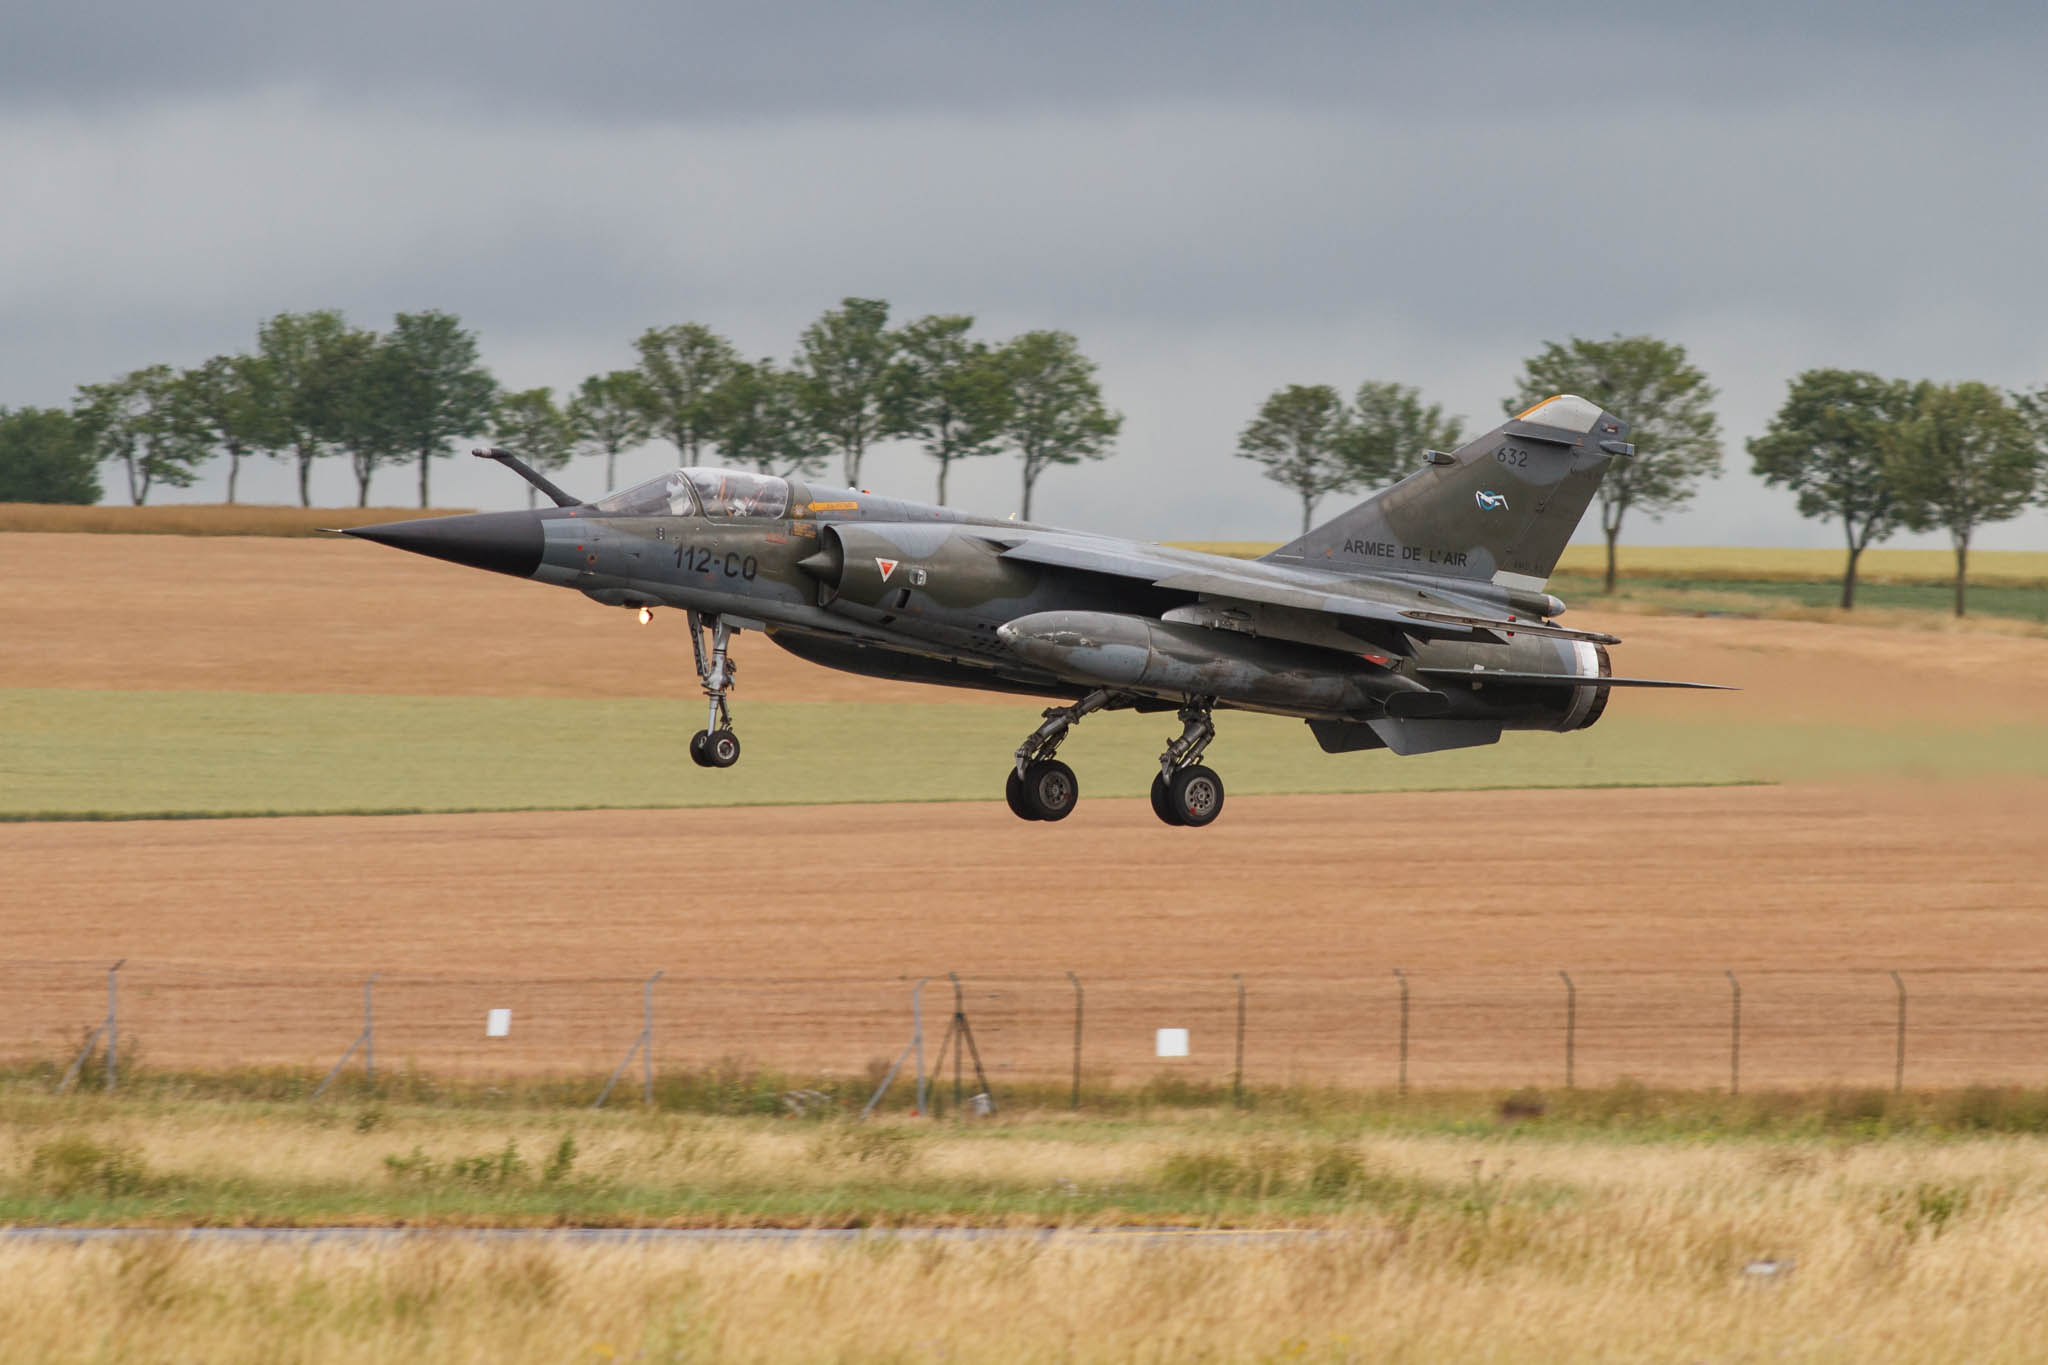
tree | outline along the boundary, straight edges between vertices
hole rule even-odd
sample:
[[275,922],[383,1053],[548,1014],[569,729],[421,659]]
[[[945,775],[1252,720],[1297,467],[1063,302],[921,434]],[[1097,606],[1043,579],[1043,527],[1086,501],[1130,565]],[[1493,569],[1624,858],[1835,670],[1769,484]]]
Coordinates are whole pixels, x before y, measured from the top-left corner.
[[1947,529],[1956,555],[1954,613],[1965,615],[1968,548],[1977,528],[2016,516],[2032,498],[2041,467],[2041,449],[2026,416],[1993,387],[1975,381],[1941,386],[1923,382],[1914,389],[1914,419],[1896,431],[1888,474],[1896,489],[1902,523],[1913,530]]
[[1237,455],[1263,464],[1267,477],[1286,486],[1301,499],[1303,533],[1310,528],[1315,504],[1325,493],[1354,484],[1358,477],[1356,466],[1347,458],[1351,420],[1334,387],[1293,385],[1273,392],[1240,434]]
[[235,504],[240,462],[248,454],[278,445],[274,422],[275,403],[268,366],[256,355],[215,356],[179,376],[186,402],[203,429],[207,442],[229,456],[226,502]]
[[1445,418],[1440,404],[1423,405],[1417,389],[1391,382],[1367,380],[1360,385],[1354,397],[1344,449],[1345,459],[1355,473],[1351,486],[1377,486],[1392,483],[1409,471],[1422,451],[1433,449],[1454,450],[1462,439],[1462,418]]
[[[573,455],[575,435],[566,418],[553,401],[551,388],[543,387],[502,394],[494,404],[491,420],[491,440],[497,445],[509,448],[535,470],[545,473],[561,469]],[[536,490],[529,484],[527,495],[530,508],[536,504]]]
[[1627,514],[1636,508],[1655,519],[1688,503],[1702,477],[1718,475],[1721,459],[1719,424],[1711,406],[1716,394],[1703,372],[1688,362],[1684,347],[1647,336],[1615,337],[1603,342],[1574,337],[1563,343],[1551,342],[1527,361],[1515,395],[1503,401],[1504,410],[1512,415],[1558,393],[1574,393],[1597,402],[1629,423],[1637,456],[1612,462],[1597,491],[1607,555],[1604,592],[1615,591],[1617,539]]
[[884,423],[891,434],[917,440],[938,465],[937,502],[944,506],[949,468],[957,460],[992,454],[998,449],[1012,405],[1008,379],[990,346],[967,337],[974,320],[966,315],[930,315],[906,326],[895,333],[897,357],[889,372],[883,399]]
[[586,377],[568,404],[565,413],[579,453],[602,455],[605,461],[605,489],[617,489],[616,458],[622,450],[644,444],[652,434],[646,413],[647,401],[640,372],[627,370]]
[[399,463],[412,454],[410,433],[402,423],[410,385],[407,360],[388,346],[389,338],[372,337],[370,344],[347,355],[345,381],[332,432],[333,444],[346,453],[358,493],[358,506],[367,507],[372,479],[377,468]]
[[91,431],[64,409],[26,407],[11,411],[0,407],[0,502],[93,504],[102,498]]
[[799,377],[797,391],[801,414],[821,442],[842,455],[842,475],[848,486],[859,487],[862,458],[868,446],[886,435],[887,423],[882,408],[896,340],[887,329],[889,305],[881,300],[846,298],[838,310],[828,311],[804,330],[793,368]]
[[491,419],[498,383],[481,363],[476,337],[452,314],[431,310],[396,314],[392,330],[378,342],[377,364],[364,372],[375,407],[358,425],[371,445],[418,459],[420,507],[428,507],[430,460],[448,457],[450,442],[479,433]]
[[691,323],[662,329],[649,329],[635,343],[641,358],[639,369],[643,410],[653,431],[674,442],[685,465],[699,464],[701,447],[718,440],[710,399],[738,362],[738,354],[727,340],[700,324]]
[[1820,369],[1805,371],[1790,382],[1787,398],[1765,433],[1747,442],[1753,470],[1768,485],[1785,487],[1796,493],[1800,515],[1816,519],[1840,518],[1847,550],[1841,600],[1843,610],[1853,609],[1859,557],[1868,546],[1889,537],[1900,525],[1900,509],[1888,459],[1895,428],[1912,417],[1913,393],[1910,385],[1862,371]]
[[268,404],[262,423],[267,450],[295,458],[302,506],[310,506],[310,473],[312,462],[349,436],[350,408],[361,365],[377,343],[374,333],[351,328],[337,309],[302,314],[280,313],[259,326],[257,353],[269,370]]
[[76,414],[90,435],[97,458],[123,464],[133,505],[143,505],[154,484],[187,487],[196,479],[196,468],[210,453],[203,426],[191,407],[175,372],[167,365],[160,364],[143,368],[104,384],[80,386]]
[[724,457],[730,463],[749,466],[763,473],[780,474],[807,473],[823,463],[827,453],[801,417],[796,376],[777,367],[771,359],[764,358],[758,362],[738,364],[712,397],[712,408],[720,433]]
[[1124,419],[1103,406],[1093,363],[1080,354],[1074,337],[1062,331],[1034,331],[1020,335],[1001,349],[1001,360],[1010,384],[1013,408],[1004,430],[1007,442],[1020,455],[1023,467],[1023,498],[1019,516],[1028,521],[1035,482],[1048,467],[1106,458]]

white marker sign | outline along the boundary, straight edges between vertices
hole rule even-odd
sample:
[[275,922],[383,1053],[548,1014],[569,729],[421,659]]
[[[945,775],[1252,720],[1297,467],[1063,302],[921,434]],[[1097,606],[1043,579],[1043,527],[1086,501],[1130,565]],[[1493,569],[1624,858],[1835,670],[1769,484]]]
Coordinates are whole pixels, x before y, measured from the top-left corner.
[[1189,1030],[1185,1028],[1159,1028],[1156,1032],[1156,1056],[1160,1058],[1184,1058],[1189,1056]]
[[487,1012],[487,1038],[503,1038],[509,1035],[511,1016],[511,1010],[504,1008],[493,1008]]

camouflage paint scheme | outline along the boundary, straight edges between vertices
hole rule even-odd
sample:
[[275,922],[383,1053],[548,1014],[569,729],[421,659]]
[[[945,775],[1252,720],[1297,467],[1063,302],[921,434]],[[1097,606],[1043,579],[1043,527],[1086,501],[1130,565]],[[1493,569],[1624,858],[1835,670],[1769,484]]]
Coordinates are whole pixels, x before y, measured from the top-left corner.
[[[723,644],[732,629],[757,629],[791,653],[827,666],[878,677],[1024,693],[1063,702],[1015,756],[1010,804],[1029,819],[1059,819],[1073,806],[1072,772],[1051,757],[1069,727],[1094,709],[1179,710],[1189,732],[1162,756],[1154,808],[1171,824],[1206,824],[1222,801],[1221,779],[1198,764],[1212,709],[1250,709],[1304,718],[1328,752],[1386,747],[1401,755],[1494,742],[1508,729],[1579,730],[1598,721],[1612,686],[1686,686],[1612,677],[1606,648],[1615,638],[1554,624],[1565,605],[1541,590],[1612,460],[1633,455],[1624,422],[1583,399],[1560,395],[1450,453],[1428,452],[1422,470],[1256,562],[958,512],[862,491],[720,470],[684,469],[589,504],[577,503],[504,452],[492,452],[564,505],[537,512],[491,513],[359,528],[350,535],[576,590],[607,606],[688,611],[713,726],[692,744],[727,735],[730,752],[707,767],[737,760],[724,701],[732,679]],[[1177,814],[1170,801],[1177,773],[1206,773],[1189,802],[1211,804]],[[1019,784],[1055,769],[1044,803],[1018,796]]]

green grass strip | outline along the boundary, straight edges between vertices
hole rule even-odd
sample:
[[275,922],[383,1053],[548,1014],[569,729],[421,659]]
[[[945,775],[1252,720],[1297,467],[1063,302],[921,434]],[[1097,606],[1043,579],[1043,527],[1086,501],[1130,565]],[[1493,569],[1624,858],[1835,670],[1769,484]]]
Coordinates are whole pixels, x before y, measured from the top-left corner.
[[[687,738],[703,721],[695,702],[0,689],[0,817],[109,819],[209,815],[598,809],[998,799],[1011,751],[1038,720],[1038,707],[1021,705],[740,702],[737,714],[746,754],[731,771],[700,770],[687,759]],[[1595,730],[1571,735],[1511,734],[1498,746],[1404,759],[1382,751],[1325,756],[1300,721],[1225,713],[1209,757],[1235,794],[1720,785],[1878,772],[1957,776],[2048,773],[2048,726],[1885,730],[1849,725],[1752,725],[1712,719],[1707,699],[1700,719],[1675,722],[1610,713]],[[1089,797],[1141,797],[1147,790],[1160,748],[1177,727],[1171,717],[1115,713],[1088,718],[1061,749]]]

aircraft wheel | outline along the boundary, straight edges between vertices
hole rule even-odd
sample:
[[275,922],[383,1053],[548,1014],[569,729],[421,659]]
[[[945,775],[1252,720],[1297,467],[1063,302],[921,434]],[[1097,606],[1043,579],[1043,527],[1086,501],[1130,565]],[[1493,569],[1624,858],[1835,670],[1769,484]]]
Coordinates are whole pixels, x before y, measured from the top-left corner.
[[1179,822],[1191,827],[1203,827],[1214,821],[1220,813],[1224,802],[1224,790],[1220,775],[1201,764],[1178,770],[1167,785],[1170,808]]
[[1056,760],[1042,760],[1028,765],[1023,780],[1023,799],[1038,820],[1059,821],[1072,812],[1078,800],[1078,785],[1074,772],[1068,765]]
[[1039,818],[1026,801],[1023,780],[1013,767],[1010,771],[1005,786],[1005,797],[1011,811],[1021,819],[1031,821]]
[[1163,774],[1155,774],[1151,786],[1151,804],[1155,814],[1161,821],[1170,826],[1178,826],[1186,823],[1176,815],[1171,802],[1167,782]]
[[707,766],[718,768],[729,768],[738,761],[740,754],[740,743],[732,730],[722,730],[708,733],[703,749]]
[[704,767],[712,766],[705,752],[705,743],[709,737],[708,731],[698,731],[691,739],[688,746],[690,758],[697,766]]

